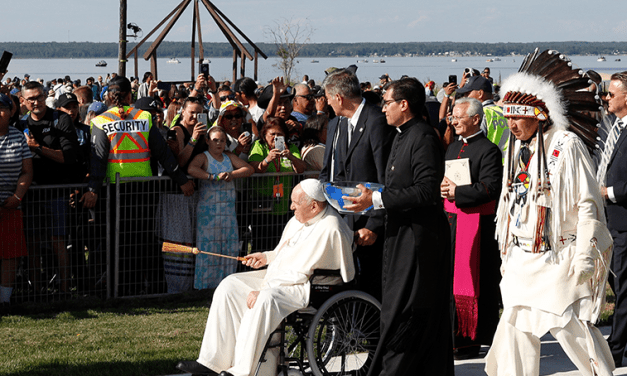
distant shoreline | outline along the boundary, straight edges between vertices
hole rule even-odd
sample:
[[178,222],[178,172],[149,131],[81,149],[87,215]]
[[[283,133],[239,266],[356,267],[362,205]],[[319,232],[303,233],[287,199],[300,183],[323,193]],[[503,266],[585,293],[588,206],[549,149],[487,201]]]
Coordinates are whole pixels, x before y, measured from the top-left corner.
[[[497,57],[526,55],[537,47],[541,50],[554,49],[571,56],[610,56],[627,54],[627,42],[592,42],[571,41],[567,42],[492,43],[436,42],[377,43],[373,42],[351,43],[324,43],[306,44],[301,51],[299,58],[349,57],[370,58],[379,58],[405,56],[450,56],[451,58],[469,56],[490,56]],[[118,43],[70,42],[0,42],[0,52],[5,50],[13,53],[15,59],[45,59],[58,58],[95,59],[118,58]],[[175,56],[181,58],[190,58],[190,42],[163,42],[158,50],[158,57],[163,58]],[[231,45],[227,43],[203,43],[206,58],[232,57],[233,51]],[[276,57],[274,44],[260,42],[255,44],[270,57]],[[139,48],[140,60],[148,48],[151,42],[147,42]],[[137,43],[128,43],[127,51],[131,51]],[[254,50],[248,45],[244,45],[250,51]]]

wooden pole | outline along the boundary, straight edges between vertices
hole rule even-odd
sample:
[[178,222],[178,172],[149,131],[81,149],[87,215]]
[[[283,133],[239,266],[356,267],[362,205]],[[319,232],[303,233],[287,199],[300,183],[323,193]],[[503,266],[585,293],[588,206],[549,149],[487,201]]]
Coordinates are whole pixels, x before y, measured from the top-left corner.
[[246,77],[245,76],[245,67],[246,57],[243,51],[241,53],[240,61],[241,66],[240,67],[240,78]]
[[254,63],[254,80],[257,81],[258,79],[258,52],[259,51],[255,50]]
[[237,52],[238,52],[235,48],[233,51],[233,61],[232,78],[232,82],[233,84],[236,80],[237,70],[237,62],[238,56]]
[[138,55],[137,50],[134,54],[134,69],[135,77],[139,77],[138,64]]
[[158,80],[157,63],[157,51],[155,48],[150,55],[151,63],[151,73],[152,73],[155,80]]
[[[200,18],[200,13],[199,8],[198,1],[196,1],[195,6],[198,17],[197,18],[198,41],[199,47],[199,63],[203,63],[204,61],[204,51],[202,37],[202,32]],[[194,82],[196,78],[192,77],[192,79]]]
[[195,45],[196,27],[196,23],[198,15],[197,12],[198,11],[197,0],[194,0],[193,14],[192,23],[192,29],[191,52],[191,81],[195,81],[195,55],[196,57],[195,50]]
[[126,37],[127,11],[127,0],[120,0],[120,13],[119,36],[118,71],[118,76],[126,76]]

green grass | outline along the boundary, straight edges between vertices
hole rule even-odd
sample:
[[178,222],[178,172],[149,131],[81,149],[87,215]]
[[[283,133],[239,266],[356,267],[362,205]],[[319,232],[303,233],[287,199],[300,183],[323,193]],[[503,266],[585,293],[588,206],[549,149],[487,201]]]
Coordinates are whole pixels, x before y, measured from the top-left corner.
[[[178,360],[193,360],[197,358],[204,332],[211,292],[199,291],[180,295],[142,299],[118,299],[103,301],[96,299],[86,299],[42,305],[22,305],[12,308],[10,314],[0,317],[0,375],[59,376],[85,375],[150,376],[181,373],[174,368]],[[601,322],[597,325],[607,325],[607,317],[613,312],[614,296],[608,286],[606,305],[601,315]]]
[[176,297],[107,301],[97,308],[83,309],[76,307],[54,313],[55,307],[45,307],[26,314],[3,316],[0,320],[0,375],[152,375],[159,375],[181,373],[174,368],[178,360],[193,360],[197,358],[204,331],[208,311],[207,304],[210,296],[205,291]]

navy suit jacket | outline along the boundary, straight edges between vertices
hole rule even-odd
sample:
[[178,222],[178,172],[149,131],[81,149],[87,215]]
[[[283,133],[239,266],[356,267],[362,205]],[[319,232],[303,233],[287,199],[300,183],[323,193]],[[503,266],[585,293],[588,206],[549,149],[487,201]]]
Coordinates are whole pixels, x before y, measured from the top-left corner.
[[616,145],[607,168],[607,174],[606,187],[613,187],[613,191],[617,202],[615,204],[608,199],[606,210],[608,221],[608,229],[616,231],[623,232],[627,232],[627,129],[623,129]]
[[[323,182],[330,181],[331,166],[333,153],[335,153],[336,165],[333,181],[349,181],[376,182],[384,184],[385,180],[385,170],[394,134],[394,128],[388,125],[385,116],[378,107],[365,103],[354,130],[350,145],[347,145],[347,118],[337,117],[330,121],[324,159],[324,166],[318,179]],[[364,216],[357,216],[351,215],[347,216],[347,222],[354,231],[362,228],[366,228],[380,235],[384,227],[384,212],[372,211]],[[337,150],[333,150],[333,144],[337,132],[339,132],[338,139],[336,146]]]

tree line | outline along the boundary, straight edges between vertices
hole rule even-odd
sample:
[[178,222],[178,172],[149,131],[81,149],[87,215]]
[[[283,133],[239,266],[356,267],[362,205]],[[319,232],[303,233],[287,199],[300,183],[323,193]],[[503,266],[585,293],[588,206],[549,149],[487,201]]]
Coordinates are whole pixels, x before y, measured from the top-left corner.
[[[462,54],[504,56],[511,53],[524,54],[532,52],[536,47],[540,49],[555,49],[567,55],[606,55],[627,53],[627,42],[592,42],[571,41],[567,42],[496,43],[434,42],[380,43],[306,43],[300,52],[300,57],[327,57],[364,56],[376,55],[381,56],[408,55],[425,56],[449,53]],[[14,58],[116,58],[118,53],[118,44],[114,43],[70,42],[65,43],[49,42],[0,42],[0,51],[6,50],[14,54]],[[189,42],[163,42],[158,49],[158,57],[189,57],[191,53],[191,46]],[[205,57],[232,57],[233,49],[229,43],[203,43]],[[277,47],[270,43],[257,43],[257,46],[269,56],[277,57]],[[146,43],[140,47],[140,58],[151,43]],[[127,46],[127,51],[131,50],[136,44],[131,42]],[[249,45],[244,44],[249,51],[254,51]]]

